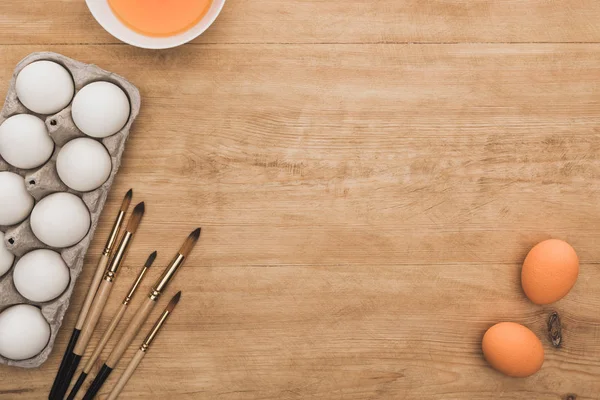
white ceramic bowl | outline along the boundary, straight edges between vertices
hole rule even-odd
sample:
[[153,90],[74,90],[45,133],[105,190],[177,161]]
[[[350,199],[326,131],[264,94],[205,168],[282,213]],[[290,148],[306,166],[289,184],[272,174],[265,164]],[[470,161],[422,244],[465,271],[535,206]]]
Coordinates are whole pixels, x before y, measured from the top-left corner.
[[137,47],[152,49],[162,49],[175,47],[181,45],[190,41],[202,34],[214,22],[224,6],[225,0],[213,0],[209,10],[203,18],[192,28],[180,34],[168,37],[153,37],[145,36],[134,31],[125,25],[115,16],[110,7],[107,0],[86,0],[87,5],[92,14],[99,24],[108,32],[116,38],[124,42]]

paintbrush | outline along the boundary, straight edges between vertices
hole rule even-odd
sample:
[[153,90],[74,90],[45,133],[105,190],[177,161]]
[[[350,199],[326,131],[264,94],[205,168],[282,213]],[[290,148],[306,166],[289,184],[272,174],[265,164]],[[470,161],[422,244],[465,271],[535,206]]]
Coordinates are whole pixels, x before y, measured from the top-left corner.
[[145,356],[151,345],[166,321],[177,305],[181,297],[181,291],[179,291],[171,300],[148,334],[137,352],[134,356],[121,376],[107,399],[108,400],[115,400],[119,395],[131,377],[142,360]]
[[127,226],[115,253],[105,273],[97,292],[76,344],[74,348],[71,362],[56,393],[58,399],[63,399],[69,386],[71,380],[76,370],[89,342],[112,290],[114,281],[117,275],[119,269],[141,221],[144,214],[145,208],[144,201],[135,206]]
[[137,334],[153,309],[158,299],[183,263],[197,242],[200,236],[201,228],[198,228],[190,234],[180,249],[151,290],[151,291],[138,310],[125,331],[123,335],[109,356],[83,398],[85,400],[92,400],[115,367],[116,367],[122,356]]
[[73,400],[93,367],[94,364],[101,354],[124,315],[133,297],[146,273],[153,263],[157,255],[155,250],[148,258],[146,262],[123,301],[117,312],[114,316],[109,325],[77,380],[74,386],[68,396],[66,400]]
[[117,240],[118,234],[122,225],[133,194],[131,188],[124,197],[119,212],[111,230],[104,249],[102,253],[89,289],[80,312],[72,334],[64,354],[49,396],[50,400],[54,399],[61,380],[72,360],[71,359],[72,352],[77,341],[91,305],[109,261],[114,245]]

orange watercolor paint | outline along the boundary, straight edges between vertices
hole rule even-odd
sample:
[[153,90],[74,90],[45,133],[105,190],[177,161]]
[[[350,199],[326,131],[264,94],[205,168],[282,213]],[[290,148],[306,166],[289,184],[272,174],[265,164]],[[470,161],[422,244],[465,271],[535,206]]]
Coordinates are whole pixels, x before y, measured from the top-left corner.
[[131,29],[145,36],[160,37],[167,37],[179,34],[188,30],[197,24],[206,14],[211,6],[212,0],[107,0],[114,14],[126,25]]

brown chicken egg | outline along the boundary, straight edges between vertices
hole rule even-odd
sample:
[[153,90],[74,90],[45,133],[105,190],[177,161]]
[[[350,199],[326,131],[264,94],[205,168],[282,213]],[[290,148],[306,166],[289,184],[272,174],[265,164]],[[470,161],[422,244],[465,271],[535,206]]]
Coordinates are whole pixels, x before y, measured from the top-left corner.
[[566,296],[575,284],[579,271],[579,259],[574,249],[567,243],[561,240],[551,239],[542,242],[533,247],[527,256],[523,264],[521,275],[521,280],[523,289],[527,297],[533,302],[537,304],[547,304],[555,302]]
[[527,377],[537,372],[541,368],[544,361],[544,350],[541,342],[533,332],[524,326],[513,322],[503,322],[495,325],[488,329],[483,338],[482,345],[483,354],[487,362],[495,369],[511,377]]

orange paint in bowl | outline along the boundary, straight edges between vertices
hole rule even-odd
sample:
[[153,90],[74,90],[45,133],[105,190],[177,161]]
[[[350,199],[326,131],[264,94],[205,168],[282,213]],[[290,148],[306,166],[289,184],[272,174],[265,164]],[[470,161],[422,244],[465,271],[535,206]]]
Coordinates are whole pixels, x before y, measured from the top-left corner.
[[143,35],[155,37],[167,37],[179,34],[188,30],[197,24],[206,14],[211,6],[212,0],[107,0],[114,14],[127,26],[131,29]]

